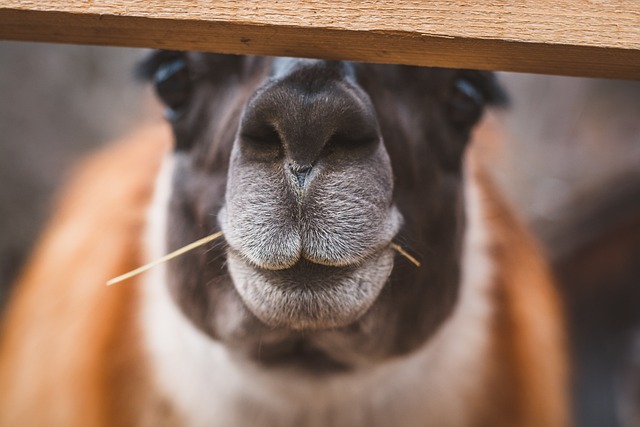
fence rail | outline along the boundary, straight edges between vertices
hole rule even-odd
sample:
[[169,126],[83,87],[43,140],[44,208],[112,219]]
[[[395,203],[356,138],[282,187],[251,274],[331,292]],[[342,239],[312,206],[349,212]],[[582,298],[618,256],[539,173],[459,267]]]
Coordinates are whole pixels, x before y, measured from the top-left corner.
[[210,51],[232,53],[311,57],[348,60],[497,70],[628,79],[640,79],[640,0],[478,0],[474,1],[380,0],[213,0],[209,1],[163,0],[136,1],[58,0],[25,1],[3,0],[0,4],[0,39]]

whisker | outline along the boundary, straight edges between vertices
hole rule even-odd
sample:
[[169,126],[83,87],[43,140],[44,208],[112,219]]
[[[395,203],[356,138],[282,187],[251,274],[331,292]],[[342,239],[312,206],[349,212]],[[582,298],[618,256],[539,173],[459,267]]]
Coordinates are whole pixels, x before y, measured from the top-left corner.
[[223,240],[213,242],[211,246],[207,248],[205,252],[208,253],[221,249],[225,249],[229,246],[227,241],[223,239]]
[[111,279],[106,282],[107,286],[110,286],[116,284],[145,272],[156,266],[175,258],[212,241],[222,236],[223,234],[221,230],[205,237],[180,248],[160,258],[142,266],[124,274]]
[[[217,261],[222,260],[225,262],[226,262],[226,256],[227,254],[223,251],[214,256],[209,258],[207,261],[207,265],[212,265],[217,262]],[[212,252],[210,251],[206,252],[208,253]]]

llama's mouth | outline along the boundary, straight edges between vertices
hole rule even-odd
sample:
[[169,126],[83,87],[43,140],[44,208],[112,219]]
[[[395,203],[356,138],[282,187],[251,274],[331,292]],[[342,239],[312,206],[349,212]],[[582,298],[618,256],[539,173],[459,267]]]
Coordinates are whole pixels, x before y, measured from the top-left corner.
[[269,326],[297,330],[315,330],[342,327],[354,322],[365,313],[379,295],[392,271],[394,255],[393,250],[388,247],[377,252],[356,264],[338,267],[323,265],[302,259],[290,268],[275,270],[260,268],[245,261],[240,253],[232,249],[228,249],[228,268],[237,291],[248,308],[256,317]]

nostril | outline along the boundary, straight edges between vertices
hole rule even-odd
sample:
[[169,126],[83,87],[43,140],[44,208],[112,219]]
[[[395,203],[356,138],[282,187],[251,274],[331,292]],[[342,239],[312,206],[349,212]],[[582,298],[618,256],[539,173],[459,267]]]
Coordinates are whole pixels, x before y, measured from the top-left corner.
[[332,135],[326,145],[329,150],[342,148],[343,149],[354,149],[365,146],[378,142],[380,137],[376,131],[366,132],[367,133],[354,132],[354,134],[340,133]]
[[274,126],[268,125],[262,125],[260,126],[244,126],[241,132],[241,136],[242,140],[246,141],[258,147],[279,147],[283,144],[279,133]]

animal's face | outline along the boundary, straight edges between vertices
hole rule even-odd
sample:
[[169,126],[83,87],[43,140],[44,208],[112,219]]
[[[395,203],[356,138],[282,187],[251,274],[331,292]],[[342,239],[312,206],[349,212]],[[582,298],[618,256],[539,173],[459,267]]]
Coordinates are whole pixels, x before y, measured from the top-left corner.
[[[311,369],[345,369],[408,352],[425,342],[450,313],[455,304],[458,287],[460,244],[464,228],[462,198],[462,157],[471,129],[487,104],[503,97],[491,74],[482,72],[321,61],[160,52],[143,64],[143,72],[155,81],[157,92],[166,105],[175,136],[173,183],[167,237],[171,250],[221,228],[227,243],[187,254],[169,265],[169,284],[177,303],[198,328],[243,355],[264,364],[296,365]],[[389,245],[393,240],[421,258],[420,269],[396,255]]]

